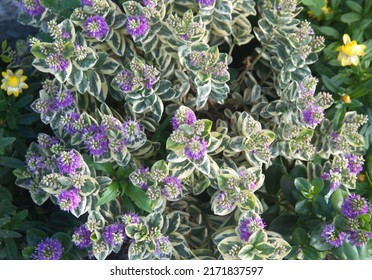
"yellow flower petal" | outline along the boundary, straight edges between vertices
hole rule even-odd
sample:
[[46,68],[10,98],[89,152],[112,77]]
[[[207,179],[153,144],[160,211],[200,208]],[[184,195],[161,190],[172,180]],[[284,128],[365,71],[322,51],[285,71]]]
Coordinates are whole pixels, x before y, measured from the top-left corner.
[[22,76],[21,77],[21,81],[24,82],[28,77],[24,75]]
[[355,65],[356,67],[359,63],[359,59],[358,56],[353,56],[349,58],[351,59],[350,60],[351,64]]
[[349,43],[350,43],[351,40],[348,34],[344,34],[343,37],[343,41],[345,45]]
[[7,76],[7,73],[6,72],[2,72],[3,79],[4,78],[8,77]]
[[15,74],[17,76],[22,76],[23,72],[23,69],[20,69],[16,71]]

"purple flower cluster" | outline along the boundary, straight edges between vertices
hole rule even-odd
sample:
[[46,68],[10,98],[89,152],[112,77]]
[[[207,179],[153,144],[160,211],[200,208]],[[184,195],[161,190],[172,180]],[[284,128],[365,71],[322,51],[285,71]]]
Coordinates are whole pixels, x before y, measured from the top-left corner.
[[83,162],[80,155],[75,151],[73,150],[69,150],[71,151],[65,151],[61,152],[57,158],[57,164],[59,169],[61,173],[67,175],[71,175],[76,174],[77,169],[81,168],[83,163]]
[[157,258],[161,259],[165,257],[167,258],[171,256],[173,249],[173,247],[170,241],[169,242],[169,237],[165,236],[155,239],[155,250],[154,254],[155,254]]
[[249,238],[252,234],[260,229],[264,229],[265,225],[260,217],[256,218],[248,217],[242,221],[239,227],[240,236],[241,240],[248,241]]
[[143,35],[149,30],[149,26],[147,18],[143,15],[138,15],[134,16],[129,16],[126,22],[126,27],[129,34],[133,37],[138,37]]
[[142,167],[138,169],[131,173],[130,178],[133,184],[139,187],[144,190],[147,190],[148,188],[148,180],[150,175],[149,168],[147,167]]
[[201,139],[197,136],[194,137],[188,141],[184,149],[184,153],[190,160],[197,161],[203,159],[206,153],[207,147],[207,143],[203,138]]
[[197,0],[198,3],[202,6],[212,6],[214,4],[215,0]]
[[70,134],[74,134],[78,132],[78,127],[80,123],[80,119],[81,117],[80,113],[76,112],[73,112],[66,114],[66,118],[65,116],[66,121],[65,125],[63,127],[64,131],[65,131]]
[[346,233],[344,232],[339,232],[336,230],[335,229],[333,224],[329,224],[325,226],[321,234],[322,238],[332,246],[335,247],[340,247],[346,238]]
[[129,70],[125,69],[119,73],[117,77],[117,80],[119,80],[119,87],[122,91],[126,92],[130,92],[132,91],[133,83],[133,73]]
[[92,239],[91,241],[90,237],[92,233],[85,225],[81,225],[81,226],[77,228],[74,232],[72,236],[72,240],[74,244],[78,247],[83,249],[89,247],[92,243]]
[[179,179],[179,178],[172,176],[167,176],[163,181],[164,185],[162,191],[162,193],[168,200],[173,201],[180,199],[180,198],[182,195],[182,185],[180,180]]
[[63,251],[63,247],[61,243],[57,240],[52,238],[47,238],[43,240],[36,246],[35,251],[36,251],[32,258],[40,260],[57,260],[61,259]]
[[91,16],[87,18],[84,24],[84,27],[86,32],[89,37],[94,38],[100,40],[104,38],[107,34],[109,30],[109,27],[104,17],[97,15],[93,16]]
[[348,239],[352,245],[359,247],[363,246],[368,243],[369,239],[372,237],[372,233],[364,230],[354,230],[349,232],[349,236]]
[[156,5],[155,4],[153,0],[142,0],[143,5],[150,8],[155,8]]
[[78,188],[73,188],[69,190],[62,190],[58,196],[58,203],[61,209],[68,212],[73,210],[77,208],[80,204],[81,200],[80,192]]
[[177,130],[181,124],[186,124],[191,125],[195,123],[197,119],[196,118],[195,113],[190,109],[186,107],[184,108],[186,109],[179,109],[172,118],[171,122],[174,130]]
[[129,224],[138,224],[140,222],[140,218],[139,218],[138,214],[132,212],[128,212],[124,214],[121,219],[125,226],[127,226]]
[[125,145],[130,144],[132,145],[133,144],[138,141],[142,141],[143,140],[143,136],[142,129],[138,121],[132,120],[126,120],[128,121],[124,121],[122,127],[122,131],[124,134],[123,140]]
[[84,6],[93,6],[93,0],[81,0],[81,5]]
[[49,106],[49,107],[51,111],[55,111],[62,110],[69,107],[74,104],[75,101],[72,92],[68,90],[64,91],[57,91],[53,97],[52,101]]
[[116,223],[110,225],[105,227],[103,232],[103,236],[105,241],[109,246],[113,246],[120,245],[123,243],[126,236],[125,232],[125,228],[124,225]]
[[70,63],[67,59],[65,59],[63,55],[59,53],[54,53],[56,54],[52,54],[48,55],[45,59],[45,63],[49,66],[48,67],[52,69],[56,72],[60,72],[66,70]]
[[324,118],[324,114],[323,109],[319,106],[315,106],[317,105],[310,104],[308,108],[303,111],[303,118],[306,124],[312,128],[314,129],[317,125],[321,123],[321,122]]
[[46,134],[40,133],[38,136],[38,147],[42,149],[45,148],[49,149],[53,146],[60,143],[56,137],[50,136]]
[[359,156],[351,154],[348,154],[345,156],[348,162],[347,167],[349,170],[350,174],[355,175],[359,174],[363,169],[363,166],[364,160],[362,156]]
[[347,197],[346,197],[341,206],[342,212],[343,215],[351,219],[353,219],[359,216],[361,216],[369,212],[369,208],[368,203],[366,199],[357,194],[351,194]]
[[96,156],[100,156],[107,152],[108,150],[109,142],[107,138],[106,130],[101,126],[95,125],[97,124],[92,124],[91,126],[85,127],[82,133],[82,138],[84,139],[84,143],[87,149],[90,154]]
[[44,7],[40,5],[39,0],[22,0],[21,3],[21,7],[25,13],[26,13],[31,16],[38,16],[43,13],[45,9]]

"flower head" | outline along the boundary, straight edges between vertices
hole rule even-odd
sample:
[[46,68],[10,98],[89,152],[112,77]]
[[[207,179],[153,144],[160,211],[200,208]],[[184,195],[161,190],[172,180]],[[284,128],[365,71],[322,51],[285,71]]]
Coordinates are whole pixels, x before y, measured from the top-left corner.
[[133,184],[143,189],[143,190],[147,190],[148,189],[148,185],[147,181],[150,175],[149,168],[147,167],[142,167],[138,169],[131,173],[130,178]]
[[360,44],[359,46],[355,40],[351,41],[350,37],[348,34],[344,34],[343,37],[343,41],[344,45],[340,46],[335,50],[339,52],[338,59],[341,63],[342,66],[355,65],[356,67],[359,63],[359,56],[363,56],[367,53],[365,53],[366,45]]
[[104,17],[97,15],[93,16],[91,16],[87,18],[84,24],[84,27],[88,36],[99,40],[105,37],[109,31],[109,27]]
[[93,0],[81,0],[81,5],[84,6],[93,6]]
[[180,199],[182,195],[182,185],[180,180],[176,177],[172,176],[168,176],[163,180],[164,186],[162,192],[167,198],[167,199],[171,201]]
[[106,243],[111,246],[114,245],[121,245],[124,241],[124,239],[126,236],[123,225],[116,223],[113,224],[108,226],[107,225],[104,229],[103,236]]
[[344,232],[337,232],[335,229],[333,224],[329,224],[325,226],[321,234],[322,238],[327,242],[334,247],[340,247],[345,239],[346,237],[346,233]]
[[348,171],[349,169],[350,174],[355,175],[359,174],[363,169],[363,166],[364,160],[362,156],[359,156],[351,154],[348,154],[345,156],[348,162],[347,165]]
[[144,35],[148,30],[149,28],[148,22],[146,17],[142,15],[137,15],[139,16],[129,16],[126,22],[126,27],[128,32],[132,37],[136,37]]
[[67,175],[74,174],[76,173],[77,169],[81,167],[83,163],[81,158],[79,154],[75,151],[73,150],[69,150],[71,151],[64,151],[60,153],[57,159],[57,164],[59,168],[62,173]]
[[143,136],[142,130],[140,125],[139,122],[138,122],[134,120],[128,120],[123,122],[122,130],[124,134],[124,140],[125,144],[133,144],[137,141],[141,141]]
[[360,247],[368,243],[369,239],[372,237],[372,233],[362,230],[354,230],[350,232],[349,233],[349,238],[348,238],[351,244],[355,246]]
[[313,105],[311,104],[308,108],[303,111],[303,118],[307,125],[311,127],[312,128],[314,128],[323,120],[324,116],[323,109],[319,106]]
[[54,111],[56,111],[60,109],[64,109],[70,106],[74,103],[74,97],[71,91],[58,91],[54,96],[51,104],[50,105],[50,109]]
[[132,91],[133,83],[133,73],[129,70],[125,69],[119,73],[115,78],[115,80],[117,83],[120,89],[124,91],[124,92],[128,92]]
[[25,13],[26,13],[31,16],[38,16],[43,13],[45,9],[44,7],[40,5],[39,0],[23,0],[21,3],[21,7]]
[[8,69],[6,72],[2,72],[3,79],[2,80],[1,89],[5,90],[7,91],[7,95],[9,96],[13,94],[17,97],[22,91],[23,89],[27,89],[28,85],[24,82],[27,78],[27,76],[23,75],[23,70],[21,69],[17,70],[14,74],[12,70]]
[[367,200],[359,195],[355,194],[351,194],[344,200],[341,207],[342,211],[342,214],[347,217],[352,219],[365,214],[368,213],[369,209]]
[[121,219],[122,221],[125,225],[132,224],[136,224],[140,222],[140,218],[139,218],[138,214],[132,212],[128,212],[124,214]]
[[214,4],[215,0],[197,0],[200,5],[203,6],[212,6]]
[[249,238],[252,234],[260,229],[264,229],[265,226],[261,218],[256,218],[248,217],[242,221],[239,227],[240,236],[241,240],[248,241]]
[[92,243],[90,237],[92,233],[85,225],[81,225],[81,226],[77,228],[74,232],[72,236],[72,241],[77,247],[81,248],[85,248],[89,247]]
[[106,151],[107,153],[109,144],[106,133],[102,127],[103,126],[98,126],[94,124],[90,126],[85,128],[84,130],[83,137],[85,140],[84,142],[90,154],[96,156],[102,156]]
[[63,122],[64,122],[63,130],[67,132],[67,133],[72,134],[76,133],[79,129],[80,119],[81,115],[77,112],[72,112],[67,114],[66,114]]
[[172,121],[172,126],[174,130],[177,130],[181,124],[186,124],[191,125],[195,123],[197,119],[196,118],[195,114],[190,108],[186,107],[180,107],[172,118],[171,123]]
[[172,256],[173,247],[170,241],[169,242],[169,237],[165,236],[164,236],[155,240],[155,254],[159,259],[166,258],[170,258],[171,254]]
[[36,253],[34,257],[39,260],[58,260],[61,258],[63,250],[62,244],[57,240],[52,238],[47,238],[43,240],[35,247]]
[[78,188],[72,188],[74,189],[67,190],[63,190],[58,196],[58,205],[59,203],[61,209],[68,212],[73,210],[78,207],[81,201],[81,198],[80,193]]
[[184,149],[184,154],[191,160],[201,160],[205,156],[207,148],[207,143],[202,137],[201,141],[197,135],[187,142],[187,144]]
[[70,64],[68,60],[64,58],[64,56],[63,55],[59,53],[54,53],[56,54],[51,54],[46,57],[45,59],[45,63],[52,69],[57,72],[65,71]]

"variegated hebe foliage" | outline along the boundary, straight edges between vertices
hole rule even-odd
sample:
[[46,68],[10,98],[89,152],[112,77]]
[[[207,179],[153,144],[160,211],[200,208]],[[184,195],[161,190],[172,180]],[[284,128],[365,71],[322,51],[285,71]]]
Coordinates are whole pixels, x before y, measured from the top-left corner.
[[[317,54],[324,46],[322,38],[315,35],[307,21],[301,22],[296,18],[301,10],[296,1],[274,0],[258,1],[259,21],[253,32],[261,45],[254,59],[235,81],[229,67],[234,46],[247,44],[254,38],[248,16],[256,16],[255,0],[142,0],[134,1],[82,0],[80,5],[44,0],[47,9],[37,16],[22,15],[19,21],[41,28],[45,36],[30,39],[34,68],[49,75],[31,108],[40,114],[42,122],[50,125],[57,139],[40,133],[38,144],[33,143],[27,152],[25,168],[16,171],[17,184],[29,190],[32,198],[39,206],[48,199],[78,217],[88,212],[87,222],[74,231],[72,239],[77,247],[89,250],[96,259],[104,259],[112,252],[127,250],[129,259],[282,259],[290,252],[290,245],[278,234],[267,229],[260,215],[268,208],[258,193],[267,191],[264,173],[279,155],[299,166],[307,162],[310,175],[330,181],[331,192],[341,187],[353,188],[364,159],[356,153],[363,150],[364,141],[358,130],[368,119],[352,111],[346,115],[344,123],[335,127],[323,112],[335,102],[331,95],[324,92],[316,93],[317,80],[312,77],[308,66],[317,60]],[[65,5],[71,10],[67,19],[62,17],[57,5]],[[328,161],[322,165],[311,163],[316,155]],[[313,196],[306,193],[306,199],[301,198],[296,205],[308,203]],[[198,199],[201,194],[208,196],[210,203],[202,204]],[[142,217],[129,211],[140,210]],[[227,53],[219,53],[222,46]]]

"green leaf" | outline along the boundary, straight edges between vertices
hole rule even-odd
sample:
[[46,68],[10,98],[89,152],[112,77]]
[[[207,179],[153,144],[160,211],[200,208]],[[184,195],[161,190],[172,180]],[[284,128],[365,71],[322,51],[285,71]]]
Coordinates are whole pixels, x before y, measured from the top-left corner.
[[19,238],[23,236],[19,233],[14,231],[8,230],[0,229],[0,239],[18,238]]
[[313,229],[311,233],[310,244],[313,247],[319,251],[325,251],[330,249],[331,247],[331,245],[325,241],[323,237],[321,237],[321,232],[322,234],[324,224],[317,224]]
[[4,138],[0,138],[0,148],[7,146],[13,143],[16,139],[15,137],[6,137]]
[[334,191],[331,196],[331,200],[332,206],[335,211],[340,214],[342,214],[341,207],[342,204],[344,200],[348,195],[348,193],[347,192],[340,189],[338,189]]
[[294,242],[299,245],[301,245],[308,244],[310,240],[308,236],[308,234],[304,229],[300,228],[296,228],[293,232],[292,237],[293,242]]
[[63,253],[66,253],[70,251],[72,247],[73,244],[72,243],[70,235],[67,234],[62,232],[57,232],[51,237],[55,239],[56,239],[61,242],[62,245],[64,250],[63,249]]
[[0,158],[0,166],[2,166],[10,168],[20,168],[24,167],[24,163],[21,161],[15,158],[2,156]]
[[268,168],[264,174],[265,176],[265,187],[268,193],[272,195],[273,195],[277,194],[280,188],[280,184],[281,178],[285,175],[287,175],[287,171],[285,167],[282,165],[277,164],[273,164]]
[[341,37],[340,33],[335,28],[328,26],[323,26],[316,28],[320,33],[333,38],[337,40],[339,40]]
[[357,13],[353,12],[349,12],[351,13],[348,13],[341,15],[340,20],[342,22],[350,24],[351,23],[361,20],[361,15]]
[[311,185],[309,181],[307,179],[303,178],[299,177],[301,178],[296,178],[294,182],[296,189],[301,192],[302,191],[309,191],[311,187]]
[[33,246],[35,246],[44,239],[48,237],[46,233],[44,231],[37,229],[33,228],[26,231],[26,237],[28,245]]
[[115,199],[117,195],[119,187],[119,183],[116,181],[115,181],[111,183],[104,192],[102,196],[97,202],[95,206],[96,207],[107,203]]
[[146,196],[145,192],[137,187],[131,185],[126,189],[125,193],[139,208],[149,213],[152,212],[151,203],[147,196]]

